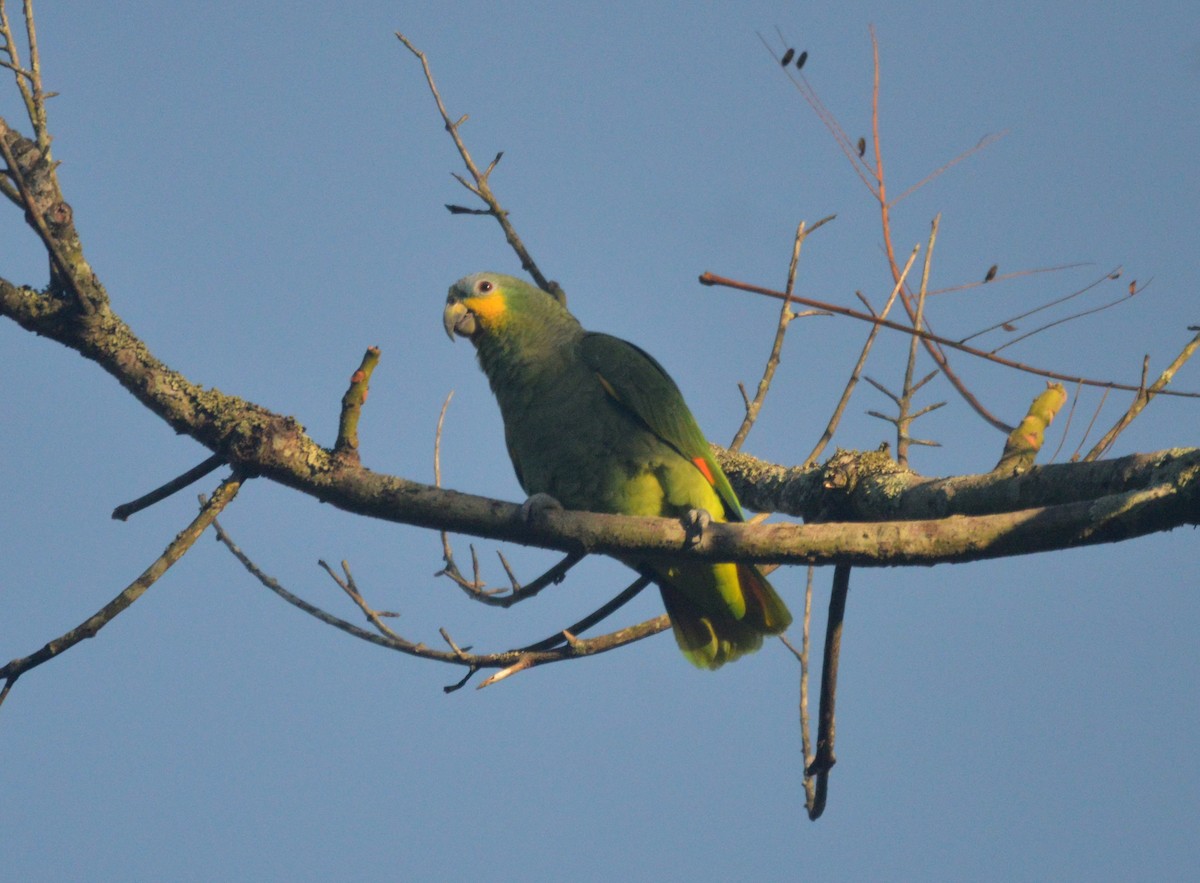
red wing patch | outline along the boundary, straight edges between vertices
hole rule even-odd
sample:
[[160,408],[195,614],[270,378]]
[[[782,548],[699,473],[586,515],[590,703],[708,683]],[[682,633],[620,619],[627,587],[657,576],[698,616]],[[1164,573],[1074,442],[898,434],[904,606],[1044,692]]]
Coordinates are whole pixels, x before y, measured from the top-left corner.
[[699,469],[706,479],[710,486],[715,486],[715,479],[711,470],[707,463],[703,457],[694,457],[691,462]]
[[621,401],[615,390],[609,382],[598,372],[594,372],[597,379],[607,394],[615,401],[619,402]]

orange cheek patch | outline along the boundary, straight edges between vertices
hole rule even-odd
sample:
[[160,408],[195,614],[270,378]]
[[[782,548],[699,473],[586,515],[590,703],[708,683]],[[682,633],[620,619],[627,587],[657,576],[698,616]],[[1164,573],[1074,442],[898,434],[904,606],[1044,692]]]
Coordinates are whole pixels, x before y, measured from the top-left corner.
[[503,315],[506,309],[504,299],[498,296],[490,296],[465,298],[462,303],[483,322],[488,325],[494,326]]

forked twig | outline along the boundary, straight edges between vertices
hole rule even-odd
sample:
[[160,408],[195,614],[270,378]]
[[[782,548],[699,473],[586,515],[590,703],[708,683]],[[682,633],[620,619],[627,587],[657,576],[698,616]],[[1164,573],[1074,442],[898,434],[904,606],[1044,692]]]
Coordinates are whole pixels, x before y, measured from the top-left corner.
[[[995,330],[1010,326],[1031,316],[1082,295],[1098,286],[1107,280],[1116,279],[1120,274],[1122,268],[1118,267],[1098,279],[1079,289],[1066,295],[1059,297],[1041,305],[996,323],[960,339],[959,343],[964,343]],[[1067,267],[1053,269],[1064,269],[1068,267],[1078,265],[1067,265]],[[972,283],[976,285],[981,283]]]
[[[881,326],[880,324],[873,324],[849,379],[824,431],[812,450],[803,462],[802,468],[806,468],[815,463],[835,433],[848,403],[857,385]],[[872,309],[871,314],[873,318],[886,319],[910,271],[920,248],[918,243],[911,253],[881,312],[876,315]],[[871,311],[869,303],[863,298],[864,305]]]
[[462,687],[473,673],[484,668],[500,668],[499,674],[479,685],[487,686],[520,670],[580,658],[610,651],[658,633],[670,627],[667,618],[663,616],[607,634],[587,639],[572,638],[563,646],[545,650],[514,649],[495,653],[475,654],[452,643],[443,630],[443,636],[452,649],[438,650],[405,638],[385,626],[382,632],[371,631],[353,624],[298,597],[265,572],[237,546],[215,517],[211,522],[219,540],[255,579],[286,602],[323,622],[362,640],[412,656],[466,667],[469,675],[461,681],[444,689],[451,692]]
[[[500,225],[507,241],[519,258],[522,268],[531,275],[539,287],[549,292],[558,294],[557,286],[544,276],[508,218],[508,213],[500,204],[490,187],[488,180],[503,154],[499,152],[484,171],[479,170],[459,133],[460,126],[467,120],[466,115],[453,121],[446,109],[435,82],[427,56],[404,35],[398,32],[394,34],[406,48],[419,59],[428,85],[445,125],[474,183],[458,175],[453,177],[488,206],[486,213],[494,217]],[[446,206],[454,213],[463,213],[461,208]]]
[[[788,297],[782,303],[778,322],[771,350],[753,400],[748,399],[743,388],[743,397],[745,401],[745,416],[729,447],[733,451],[739,450],[758,416],[780,360],[781,350],[789,323],[799,315],[792,312]],[[808,234],[837,217],[831,214],[816,223],[808,229],[803,221],[798,225],[788,271],[785,292],[790,297],[793,291],[802,246]]]
[[[972,347],[930,332],[830,303],[792,294],[791,300],[817,309],[871,323],[888,329],[918,336],[924,341],[956,350],[981,359],[1034,375],[1070,383],[1077,383],[1104,389],[1138,392],[1139,387],[1135,385],[1076,376],[1028,365]],[[703,285],[727,287],[775,298],[787,297],[783,292],[718,276],[707,271],[698,278]],[[1157,394],[1186,398],[1200,398],[1200,392],[1163,389]],[[1011,433],[1012,427],[1002,423]]]
[[1116,423],[1089,452],[1084,458],[1085,461],[1095,460],[1109,448],[1120,434],[1141,412],[1155,396],[1162,394],[1177,372],[1195,353],[1200,346],[1200,333],[1198,333],[1182,350],[1172,363],[1162,372],[1157,380],[1149,387],[1144,387],[1145,367],[1143,371],[1143,388],[1138,392],[1130,406]]

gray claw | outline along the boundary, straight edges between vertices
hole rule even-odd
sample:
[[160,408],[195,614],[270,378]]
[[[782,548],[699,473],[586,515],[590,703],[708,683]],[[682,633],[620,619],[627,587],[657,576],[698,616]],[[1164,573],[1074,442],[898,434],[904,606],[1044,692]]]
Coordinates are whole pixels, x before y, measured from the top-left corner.
[[685,530],[685,542],[688,547],[693,546],[699,543],[705,530],[712,522],[712,517],[707,510],[699,508],[692,508],[680,519]]
[[522,521],[528,523],[541,514],[550,510],[563,510],[563,506],[555,497],[545,493],[536,493],[528,498],[522,505],[521,510]]

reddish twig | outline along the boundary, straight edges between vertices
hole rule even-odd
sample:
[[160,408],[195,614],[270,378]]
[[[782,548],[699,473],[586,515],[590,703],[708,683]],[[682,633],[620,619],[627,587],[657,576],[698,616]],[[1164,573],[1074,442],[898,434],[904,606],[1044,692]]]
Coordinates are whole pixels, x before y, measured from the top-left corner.
[[[1085,378],[1040,368],[1004,358],[935,334],[837,305],[792,294],[791,300],[811,307],[873,324],[907,334],[915,334],[925,341],[952,349],[1001,365],[1046,378],[1101,388],[1137,392],[1139,387],[1129,384]],[[725,278],[706,271],[698,278],[702,285],[720,286],[776,298],[786,298],[786,293]],[[1158,394],[1187,398],[1200,398],[1200,392],[1164,390]]]

